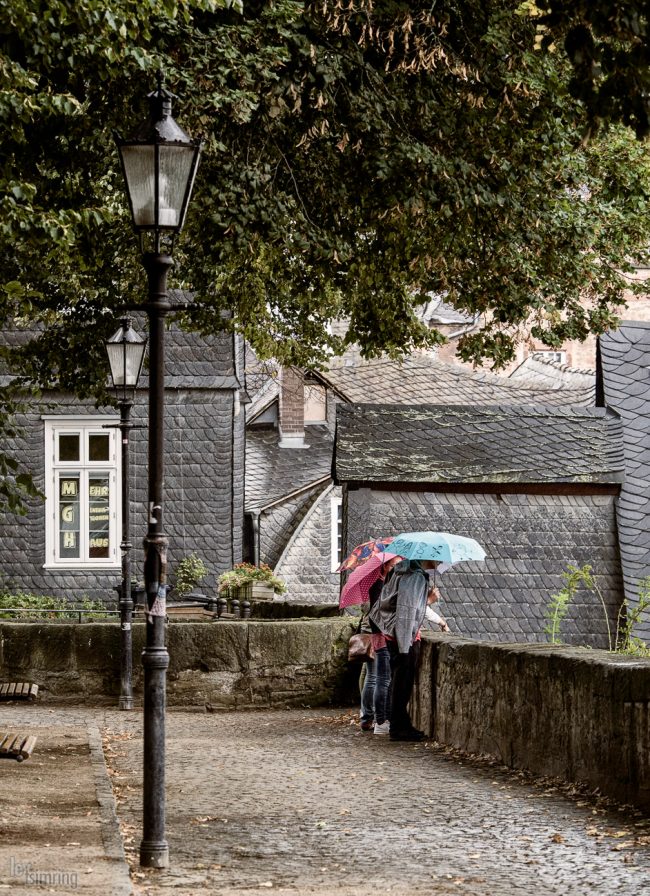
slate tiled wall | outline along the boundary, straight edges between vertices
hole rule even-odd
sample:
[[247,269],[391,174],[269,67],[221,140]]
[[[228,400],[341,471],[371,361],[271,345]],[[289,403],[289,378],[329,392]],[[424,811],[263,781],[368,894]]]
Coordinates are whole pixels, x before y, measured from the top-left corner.
[[276,572],[287,584],[286,600],[303,604],[338,603],[340,574],[330,572],[331,564],[331,494],[340,494],[340,488],[328,487],[319,497],[305,517],[303,523],[276,568]]
[[[622,418],[626,473],[617,508],[619,538],[626,595],[631,606],[637,606],[639,599],[641,581],[650,575],[650,471],[648,446],[650,442],[650,420],[648,398],[648,359],[650,355],[650,323],[626,322],[620,328],[601,337],[601,351],[604,395],[607,405],[617,411]],[[650,644],[650,613],[646,611],[633,634]]]
[[[613,496],[583,496],[502,495],[387,492],[364,489],[349,492],[348,547],[377,536],[395,534],[401,531],[437,530],[454,532],[476,538],[484,547],[488,556],[484,563],[459,563],[440,578],[443,600],[439,606],[454,632],[471,638],[526,642],[545,641],[545,617],[550,596],[564,585],[561,574],[568,564],[591,564],[607,608],[610,626],[614,627],[622,596],[622,581],[617,551]],[[598,596],[581,590],[562,625],[562,637],[565,642],[607,648],[607,622]]]
[[[302,521],[322,491],[322,485],[303,493],[294,499],[280,504],[261,514],[260,521],[260,561],[275,568],[292,537],[293,533],[298,530]],[[329,528],[327,534],[329,539]]]
[[[166,394],[165,470],[165,529],[170,541],[170,567],[185,554],[195,550],[211,570],[205,587],[214,588],[217,574],[241,559],[241,542],[243,507],[243,463],[244,437],[243,414],[233,417],[233,392],[229,390],[169,390]],[[120,571],[53,571],[43,569],[45,554],[44,504],[34,502],[27,517],[0,516],[0,574],[2,580],[22,589],[77,598],[84,594],[105,599],[115,599],[113,588],[120,580]],[[81,414],[111,413],[108,409],[98,411],[91,405],[52,395],[52,405],[34,410],[21,420],[23,433],[10,448],[34,473],[37,486],[44,489],[44,427],[40,413]],[[147,429],[135,429],[131,435],[131,516],[130,520],[134,582],[142,576],[142,538],[146,532],[147,458]],[[146,393],[140,392],[132,415],[133,423],[147,424]],[[229,474],[234,464],[234,478]]]

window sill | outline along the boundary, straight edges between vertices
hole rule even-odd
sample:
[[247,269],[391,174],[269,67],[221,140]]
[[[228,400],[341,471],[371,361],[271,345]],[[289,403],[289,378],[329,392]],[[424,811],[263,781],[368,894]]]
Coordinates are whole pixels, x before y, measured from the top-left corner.
[[88,562],[86,563],[64,564],[60,563],[45,563],[42,568],[46,570],[63,572],[68,571],[88,572],[93,571],[106,571],[117,572],[121,571],[121,564],[112,562],[101,564]]

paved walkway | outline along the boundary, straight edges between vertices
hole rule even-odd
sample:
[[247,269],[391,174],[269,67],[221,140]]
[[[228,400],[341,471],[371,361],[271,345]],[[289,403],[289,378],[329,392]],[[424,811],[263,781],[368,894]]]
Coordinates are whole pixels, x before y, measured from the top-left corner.
[[[139,870],[136,857],[141,833],[142,713],[108,709],[62,708],[13,704],[0,706],[0,727],[27,726],[39,737],[33,758],[21,764],[0,761],[0,890],[18,894],[83,894],[157,896],[259,896],[270,892],[287,896],[373,896],[377,893],[485,896],[524,894],[570,896],[650,896],[650,817],[547,781],[536,781],[480,760],[453,753],[433,744],[400,744],[360,732],[350,711],[318,710],[209,714],[170,711],[167,720],[167,832],[172,867],[166,872]],[[113,785],[122,837],[118,838],[109,778]],[[121,842],[132,870],[131,884]]]

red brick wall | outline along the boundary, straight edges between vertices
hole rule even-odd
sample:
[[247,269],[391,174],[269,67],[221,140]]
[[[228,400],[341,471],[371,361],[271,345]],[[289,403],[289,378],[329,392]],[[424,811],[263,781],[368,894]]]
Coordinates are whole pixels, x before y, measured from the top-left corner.
[[281,433],[285,435],[298,435],[304,433],[304,384],[302,372],[298,369],[284,367],[281,372],[280,381],[280,396],[279,400],[280,428]]
[[[565,361],[567,365],[576,369],[589,370],[595,370],[596,362],[596,336],[590,336],[585,342],[571,341],[564,344],[561,349],[566,355]],[[650,295],[637,297],[628,297],[628,306],[620,310],[619,314],[620,320],[650,321]],[[537,351],[549,351],[548,347],[536,340],[531,339],[521,342],[517,348],[516,360],[497,373],[508,375],[531,354]],[[452,339],[448,344],[441,347],[436,356],[445,363],[456,364],[469,369],[473,369],[473,365],[462,362],[456,355],[457,341]],[[647,278],[649,271],[639,273],[639,279]],[[441,327],[442,333],[448,328]],[[488,363],[485,369],[489,369]]]

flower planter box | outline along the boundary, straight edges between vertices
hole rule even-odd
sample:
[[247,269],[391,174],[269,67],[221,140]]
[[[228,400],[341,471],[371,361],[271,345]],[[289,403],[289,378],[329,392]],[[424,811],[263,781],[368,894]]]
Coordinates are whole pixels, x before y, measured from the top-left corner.
[[272,586],[262,582],[252,582],[252,600],[273,600],[275,592]]
[[252,586],[250,582],[242,585],[229,587],[227,591],[227,596],[229,599],[246,600],[252,600]]

